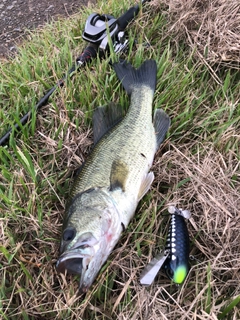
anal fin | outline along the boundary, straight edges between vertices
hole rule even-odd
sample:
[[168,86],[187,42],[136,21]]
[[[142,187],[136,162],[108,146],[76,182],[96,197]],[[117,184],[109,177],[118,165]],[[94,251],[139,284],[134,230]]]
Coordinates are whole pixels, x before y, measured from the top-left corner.
[[159,148],[161,144],[164,140],[167,132],[169,128],[171,122],[169,116],[161,109],[156,109],[154,114],[153,123],[155,130],[157,141],[157,148]]

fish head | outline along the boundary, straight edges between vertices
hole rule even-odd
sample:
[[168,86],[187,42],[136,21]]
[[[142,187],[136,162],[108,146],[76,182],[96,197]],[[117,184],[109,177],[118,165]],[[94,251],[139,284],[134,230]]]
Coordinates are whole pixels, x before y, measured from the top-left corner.
[[72,229],[76,235],[72,240],[62,240],[61,248],[65,248],[58,260],[56,266],[57,271],[61,273],[67,273],[80,276],[80,285],[79,287],[80,291],[85,292],[87,291],[91,284],[91,278],[96,276],[95,266],[93,262],[97,261],[101,262],[98,256],[98,250],[99,242],[94,236],[91,232],[86,232],[78,236],[77,235],[77,230],[73,228],[69,227],[63,231],[63,238],[68,234],[73,234]]
[[80,292],[87,292],[103,264],[107,259],[114,246],[119,238],[121,231],[121,223],[118,219],[118,213],[115,206],[106,196],[103,192],[98,192],[94,190],[85,194],[81,194],[74,198],[68,209],[67,217],[64,223],[60,249],[60,256],[56,265],[57,272],[74,274],[80,276],[80,281],[79,288]]

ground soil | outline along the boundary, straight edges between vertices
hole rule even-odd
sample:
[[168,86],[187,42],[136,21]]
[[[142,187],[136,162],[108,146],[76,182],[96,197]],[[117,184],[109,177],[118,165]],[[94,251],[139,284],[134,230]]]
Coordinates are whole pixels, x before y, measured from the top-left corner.
[[12,54],[17,50],[17,44],[23,39],[27,29],[32,29],[43,26],[45,23],[57,18],[59,16],[69,16],[79,11],[80,7],[87,5],[88,0],[39,0],[1,0],[0,5],[0,57],[7,57]]

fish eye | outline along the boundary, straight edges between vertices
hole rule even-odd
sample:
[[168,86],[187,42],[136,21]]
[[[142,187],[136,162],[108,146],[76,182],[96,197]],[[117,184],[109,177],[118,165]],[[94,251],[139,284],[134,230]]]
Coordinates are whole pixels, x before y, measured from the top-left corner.
[[73,240],[76,234],[76,229],[73,227],[69,227],[65,229],[63,233],[63,240],[65,241],[69,241]]

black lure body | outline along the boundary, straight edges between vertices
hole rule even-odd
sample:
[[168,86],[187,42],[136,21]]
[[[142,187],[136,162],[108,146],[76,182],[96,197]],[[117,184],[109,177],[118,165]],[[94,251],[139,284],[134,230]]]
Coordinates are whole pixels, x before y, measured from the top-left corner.
[[184,218],[182,214],[184,212],[180,210],[179,211],[176,207],[174,213],[171,213],[171,218],[169,231],[167,236],[167,240],[165,250],[169,251],[168,256],[164,264],[164,268],[167,275],[172,281],[180,285],[185,279],[189,270],[189,254],[190,248],[189,239],[189,235],[186,223]]

